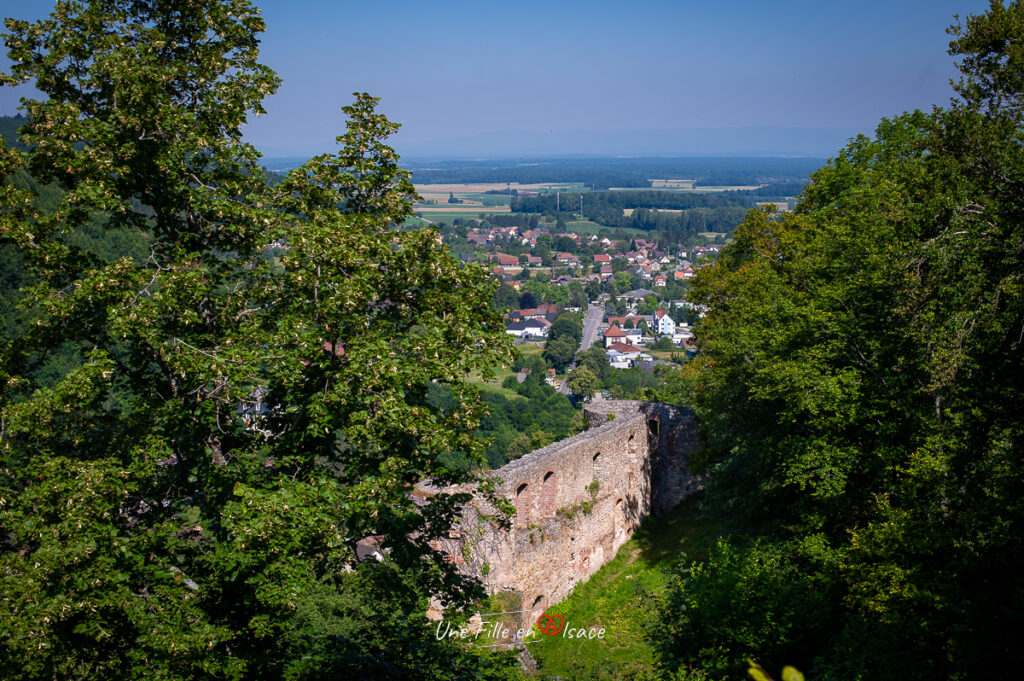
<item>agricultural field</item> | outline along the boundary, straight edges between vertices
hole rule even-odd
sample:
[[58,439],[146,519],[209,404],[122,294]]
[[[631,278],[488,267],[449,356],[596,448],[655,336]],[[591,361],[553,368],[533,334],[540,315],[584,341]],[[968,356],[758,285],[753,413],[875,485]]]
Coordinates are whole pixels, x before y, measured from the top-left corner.
[[720,186],[703,186],[695,187],[692,191],[699,192],[715,192],[738,191],[750,191],[762,188],[764,185],[724,185]]
[[640,237],[651,234],[643,230],[628,228],[611,227],[588,220],[575,220],[566,222],[567,230],[580,234],[599,234],[602,232],[608,232],[613,234],[617,232],[621,232],[629,237]]
[[[658,208],[654,209],[647,209],[654,213],[676,213],[678,214],[684,212],[683,209],[667,209]],[[632,215],[638,209],[632,208],[622,208],[624,216],[628,217]]]
[[423,209],[419,206],[414,206],[414,210],[419,218],[434,224],[443,222],[451,225],[455,219],[480,219],[481,213],[486,219],[486,215],[497,213],[509,213],[507,206],[503,211],[484,207],[474,207],[468,210],[451,210],[444,208],[440,208],[437,210],[427,210]]
[[[765,185],[731,185],[709,186],[693,186],[693,181],[685,180],[651,180],[653,186],[647,187],[611,187],[608,191],[648,191],[655,190],[659,191],[676,192],[715,193],[730,191],[751,190],[758,189]],[[656,184],[660,182],[690,183],[688,184]]]
[[476,214],[481,213],[509,213],[511,208],[507,205],[490,206],[478,204],[449,204],[445,202],[437,204],[415,204],[414,209],[417,213],[421,213],[433,215],[444,213],[448,213],[453,214],[457,217],[471,217]]
[[686,351],[682,348],[677,348],[672,350],[658,350],[644,349],[644,352],[657,359],[668,361],[672,361],[677,358],[686,358]]
[[651,187],[655,189],[693,189],[693,187],[695,180],[683,179],[650,179]]
[[[416,190],[424,200],[436,200],[439,204],[447,202],[450,193],[460,199],[480,202],[480,195],[489,191],[504,191],[510,189],[523,192],[548,193],[555,191],[579,191],[584,186],[580,183],[544,183],[528,184],[497,182],[477,183],[431,184],[413,184]],[[498,197],[501,195],[486,195]]]

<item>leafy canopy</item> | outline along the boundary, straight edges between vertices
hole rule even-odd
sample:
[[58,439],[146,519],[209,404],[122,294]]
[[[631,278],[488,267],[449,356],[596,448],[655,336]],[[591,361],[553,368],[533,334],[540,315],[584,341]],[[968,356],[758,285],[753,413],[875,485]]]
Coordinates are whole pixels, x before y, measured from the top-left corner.
[[[1024,110],[1020,109],[1024,5],[1015,0],[953,26],[951,52],[961,57],[960,99],[933,113],[912,112],[880,123],[873,138],[857,137],[813,177],[794,215],[751,212],[717,262],[696,277],[692,299],[710,310],[697,329],[702,352],[673,384],[703,417],[709,447],[699,463],[709,473],[707,509],[741,525],[743,533],[712,551],[705,566],[682,568],[660,616],[668,638],[659,642],[664,660],[740,679],[745,657],[754,657],[774,669],[790,663],[820,678],[998,678],[1012,676],[1023,660],[1015,633],[1021,629],[1021,582],[1017,576],[1024,536],[1021,472],[1024,434],[1019,415],[1024,362],[1024,260]],[[757,594],[746,608],[735,609],[735,593]]]
[[[453,451],[482,464],[482,445],[471,436],[485,409],[464,380],[468,372],[509,361],[510,352],[484,271],[456,264],[431,230],[398,231],[416,194],[385,139],[398,128],[375,110],[377,99],[357,93],[337,153],[318,156],[271,187],[253,148],[241,140],[241,126],[279,84],[275,74],[257,62],[261,15],[245,0],[170,3],[154,0],[59,3],[50,18],[36,23],[8,20],[5,38],[12,64],[6,83],[33,82],[46,99],[25,101],[27,153],[0,146],[0,172],[7,177],[21,167],[66,189],[54,211],[39,210],[31,188],[3,184],[0,238],[16,247],[31,280],[20,301],[30,319],[0,352],[0,658],[4,678],[311,678],[356,669],[381,676],[476,678],[503,671],[432,637],[421,617],[429,595],[458,606],[480,595],[431,549],[431,540],[447,531],[459,499],[441,495],[416,504],[408,492],[419,480],[466,481],[465,467],[448,466]],[[102,230],[134,230],[145,240],[145,257],[98,258],[75,242],[86,224]],[[34,370],[61,347],[74,355],[70,370],[46,385]],[[433,383],[449,385],[451,397],[445,409],[431,405],[426,394]],[[387,555],[381,562],[361,559],[367,544]]]

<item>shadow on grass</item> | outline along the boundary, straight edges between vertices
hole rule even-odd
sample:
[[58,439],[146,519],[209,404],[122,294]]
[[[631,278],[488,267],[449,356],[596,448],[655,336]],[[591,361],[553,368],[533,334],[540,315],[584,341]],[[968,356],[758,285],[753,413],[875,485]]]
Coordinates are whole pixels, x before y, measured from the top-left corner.
[[700,560],[706,556],[708,550],[717,538],[728,533],[724,524],[706,516],[700,509],[700,495],[696,494],[686,499],[671,511],[660,517],[648,516],[634,533],[632,538],[641,559],[649,565],[664,564],[669,567],[675,564],[681,553],[686,553],[689,558]]
[[617,554],[586,582],[578,585],[568,597],[547,609],[565,616],[566,621],[578,626],[606,627],[607,637],[603,640],[568,640],[560,638],[540,641],[531,649],[541,665],[542,675],[558,675],[564,678],[624,678],[620,672],[625,668],[654,673],[654,652],[648,637],[653,620],[658,596],[663,592],[682,553],[692,560],[702,559],[716,538],[722,535],[722,524],[701,513],[699,499],[693,496],[662,517],[647,517]]

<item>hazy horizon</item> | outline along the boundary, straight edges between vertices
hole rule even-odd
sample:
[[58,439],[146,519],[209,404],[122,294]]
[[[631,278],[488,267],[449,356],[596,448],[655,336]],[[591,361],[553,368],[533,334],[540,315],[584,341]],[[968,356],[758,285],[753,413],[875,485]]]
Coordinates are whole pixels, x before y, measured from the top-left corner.
[[[269,157],[304,156],[331,151],[345,124],[339,107],[351,102],[351,92],[366,91],[381,98],[380,111],[404,126],[391,142],[403,157],[448,157],[596,155],[833,155],[853,133],[872,133],[879,120],[911,109],[945,105],[953,93],[948,81],[957,74],[944,30],[960,15],[986,11],[986,0],[882,2],[878,0],[832,6],[801,0],[777,2],[690,3],[665,0],[645,0],[629,4],[570,0],[554,5],[528,0],[506,7],[447,0],[429,4],[400,0],[386,4],[312,0],[297,8],[284,0],[257,2],[267,22],[260,59],[284,79],[279,92],[264,102],[269,115],[250,120],[245,137]],[[3,15],[33,20],[47,16],[52,3],[40,1],[15,3],[4,0]],[[0,88],[0,114],[16,114],[18,97],[34,94],[30,87]]]

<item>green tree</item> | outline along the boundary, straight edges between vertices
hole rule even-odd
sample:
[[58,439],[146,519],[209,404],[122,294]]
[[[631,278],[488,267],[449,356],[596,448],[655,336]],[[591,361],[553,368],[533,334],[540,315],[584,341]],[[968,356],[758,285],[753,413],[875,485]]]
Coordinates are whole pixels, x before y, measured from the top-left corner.
[[556,340],[563,337],[568,338],[573,341],[577,347],[582,340],[582,321],[579,315],[571,312],[563,312],[557,316],[549,330],[549,339]]
[[656,341],[650,347],[655,350],[672,350],[675,346],[670,336],[662,336]]
[[527,453],[546,446],[552,443],[555,439],[551,434],[541,430],[537,430],[530,433],[521,433],[508,445],[507,452],[507,460],[509,461],[520,458]]
[[548,340],[543,351],[543,359],[558,372],[562,372],[572,363],[578,345],[568,336],[563,336],[552,340]]
[[494,290],[492,298],[493,304],[498,310],[509,310],[514,308],[518,305],[520,296],[514,287],[508,284],[502,283]]
[[[455,605],[480,595],[433,553],[429,541],[447,530],[457,500],[443,495],[416,509],[409,496],[411,485],[426,477],[453,482],[467,477],[443,458],[455,450],[482,464],[482,445],[471,436],[484,407],[462,381],[468,370],[508,362],[510,350],[481,268],[457,266],[431,232],[393,229],[411,214],[412,186],[384,139],[398,127],[374,111],[376,99],[357,94],[338,154],[317,157],[272,189],[258,167],[256,151],[241,141],[240,127],[277,85],[277,76],[256,61],[261,15],[244,0],[175,4],[98,0],[85,4],[60,4],[48,21],[8,21],[9,83],[33,82],[47,99],[26,101],[28,153],[0,148],[0,170],[7,177],[24,161],[40,179],[58,181],[68,190],[52,215],[36,211],[29,191],[4,184],[0,235],[16,245],[34,282],[26,292],[36,317],[0,354],[0,529],[0,668],[5,678],[303,678],[355,672],[377,676],[477,678],[499,667],[432,638],[420,616],[430,594]],[[149,237],[149,259],[102,261],[69,242],[64,236],[96,218],[109,230],[131,225]],[[75,368],[47,388],[32,373],[40,357],[66,344],[81,349]],[[358,560],[357,542],[372,536],[389,556],[382,562]],[[432,408],[425,397],[433,383],[450,385],[452,409]],[[275,243],[288,247],[281,258],[267,257]]]
[[576,360],[578,364],[587,368],[600,380],[605,379],[611,370],[605,350],[600,345],[594,345],[584,351],[577,353]]
[[600,387],[600,382],[597,376],[586,366],[578,366],[567,376],[567,383],[569,388],[577,398],[583,401],[588,401],[591,397]]
[[[1007,678],[1024,662],[1015,634],[1024,622],[1016,604],[1024,593],[1012,566],[1024,561],[1024,509],[1019,471],[1024,460],[1024,431],[1019,418],[1024,361],[1024,302],[1019,283],[1024,247],[1024,114],[1020,106],[1024,4],[993,2],[989,12],[954,25],[951,51],[961,57],[960,100],[929,114],[913,112],[880,123],[873,138],[857,137],[814,177],[793,216],[751,212],[717,262],[700,271],[691,298],[710,310],[697,327],[702,354],[684,367],[681,383],[704,422],[709,509],[743,525],[745,532],[711,554],[705,568],[682,570],[666,601],[662,654],[669,660],[740,675],[745,655],[841,678]],[[756,620],[743,623],[724,619],[723,600],[743,591],[741,582],[757,591],[789,595],[766,598]]]

